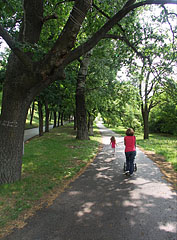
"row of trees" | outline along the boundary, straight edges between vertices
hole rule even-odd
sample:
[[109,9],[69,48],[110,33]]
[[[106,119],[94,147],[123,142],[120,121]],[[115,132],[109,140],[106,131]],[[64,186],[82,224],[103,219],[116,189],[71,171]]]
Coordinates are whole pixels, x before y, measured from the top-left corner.
[[[25,122],[28,110],[30,105],[43,89],[50,85],[54,82],[66,78],[67,74],[65,71],[75,60],[79,61],[76,78],[76,103],[78,138],[82,137],[87,138],[85,123],[86,111],[85,102],[90,103],[87,109],[89,109],[89,114],[99,111],[105,114],[104,106],[114,107],[108,102],[117,101],[112,91],[116,92],[115,87],[120,91],[120,99],[126,102],[126,96],[122,96],[121,84],[117,84],[110,78],[116,76],[117,71],[114,67],[120,68],[122,61],[130,51],[126,48],[124,43],[132,49],[137,55],[151,66],[151,61],[145,53],[139,49],[133,44],[135,39],[134,30],[130,22],[135,22],[136,16],[142,12],[141,6],[152,4],[156,4],[177,3],[173,0],[163,0],[133,1],[129,0],[124,4],[120,1],[111,1],[111,9],[109,0],[102,1],[80,0],[59,2],[55,0],[50,1],[36,0],[27,1],[29,0],[19,1],[10,0],[1,2],[0,36],[6,41],[12,51],[9,57],[8,62],[5,81],[3,85],[3,91],[2,108],[0,118],[0,183],[13,182],[20,179],[21,175],[23,138]],[[103,55],[105,42],[108,43],[106,39],[116,39],[116,45],[113,40],[109,40],[109,44],[113,47],[114,52],[118,51],[118,57],[116,58],[114,53],[110,63],[103,65],[104,69],[98,71],[95,64],[96,73],[104,73],[99,81],[92,73],[92,68],[89,74],[89,61],[95,61],[94,53],[91,58],[86,54],[97,45]],[[92,88],[92,83],[94,89],[103,88],[99,91],[93,90],[91,94],[85,95],[85,93],[90,92]],[[91,76],[87,78],[91,85],[86,85],[86,75]],[[118,99],[117,104],[123,108],[123,106]],[[106,98],[108,93],[111,99]],[[94,108],[92,105],[93,101],[95,104]],[[105,94],[105,87],[108,91]],[[72,71],[68,71],[69,75]]]

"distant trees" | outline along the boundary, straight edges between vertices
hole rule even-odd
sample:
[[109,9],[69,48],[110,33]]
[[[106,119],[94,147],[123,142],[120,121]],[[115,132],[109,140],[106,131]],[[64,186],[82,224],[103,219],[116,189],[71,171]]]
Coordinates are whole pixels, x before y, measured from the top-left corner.
[[[174,101],[174,98],[171,97],[171,95],[165,93],[161,96],[161,100],[158,106],[152,110],[150,117],[149,125],[151,133],[152,132],[161,133],[165,133],[175,135],[177,135],[177,101]],[[176,91],[177,93],[177,88]]]
[[[130,64],[127,67],[129,72],[129,76],[134,86],[138,89],[142,116],[144,129],[144,139],[149,139],[149,116],[152,109],[161,103],[161,96],[164,92],[168,92],[171,87],[171,85],[175,86],[175,81],[173,80],[174,72],[174,65],[176,61],[177,57],[176,44],[177,46],[176,36],[176,32],[175,27],[170,23],[173,22],[173,14],[170,18],[171,15],[167,13],[166,8],[165,11],[162,11],[157,23],[153,21],[148,23],[144,21],[139,19],[140,22],[134,23],[136,33],[134,37],[138,40],[134,43],[134,47],[136,44],[136,55],[139,55],[139,60],[133,53],[132,55]],[[163,26],[160,31],[157,28],[159,23]],[[152,16],[151,18],[153,19],[156,17]]]

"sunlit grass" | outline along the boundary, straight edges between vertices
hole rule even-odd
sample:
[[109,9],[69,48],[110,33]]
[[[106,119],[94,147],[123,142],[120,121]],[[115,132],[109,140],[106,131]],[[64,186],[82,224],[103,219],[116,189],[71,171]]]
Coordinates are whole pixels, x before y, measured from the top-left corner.
[[174,167],[174,168],[177,172],[177,137],[173,136],[166,136],[155,134],[150,134],[148,140],[144,140],[142,136],[141,135],[137,135],[137,144],[144,148],[146,150],[154,151],[157,154],[164,156],[166,161],[171,162]]
[[25,153],[23,158],[22,175],[21,181],[11,184],[5,184],[0,186],[0,228],[9,223],[9,221],[16,219],[23,211],[29,209],[47,193],[48,193],[53,189],[62,186],[64,180],[68,180],[77,174],[95,155],[98,149],[101,139],[99,132],[95,127],[95,137],[90,137],[89,141],[85,140],[85,141],[76,140],[74,131],[72,126],[66,126],[53,129],[42,137],[37,137],[25,145]]

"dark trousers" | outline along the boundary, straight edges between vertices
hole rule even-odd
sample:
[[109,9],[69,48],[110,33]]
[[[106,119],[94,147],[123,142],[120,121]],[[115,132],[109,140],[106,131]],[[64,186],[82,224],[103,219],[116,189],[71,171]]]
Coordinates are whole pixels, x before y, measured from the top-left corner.
[[126,171],[130,171],[129,172],[131,175],[134,171],[134,160],[136,155],[136,151],[132,151],[130,152],[125,152],[126,160]]

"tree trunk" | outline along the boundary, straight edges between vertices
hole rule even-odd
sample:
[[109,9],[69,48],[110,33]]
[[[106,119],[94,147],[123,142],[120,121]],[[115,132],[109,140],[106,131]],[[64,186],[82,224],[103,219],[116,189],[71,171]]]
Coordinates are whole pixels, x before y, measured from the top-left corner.
[[92,114],[88,113],[89,117],[88,122],[88,128],[89,136],[94,136],[93,127],[93,118]]
[[81,63],[80,69],[78,75],[76,89],[76,110],[77,128],[77,134],[76,138],[82,140],[88,140],[89,138],[88,134],[87,121],[87,116],[85,102],[85,92],[86,78],[89,64],[90,54],[91,53],[87,53],[84,57]]
[[54,118],[54,123],[53,128],[56,128],[57,116],[56,111],[53,112]]
[[38,102],[38,108],[39,122],[39,136],[43,136],[43,115],[42,104],[40,100]]
[[61,114],[62,113],[58,112],[58,121],[57,125],[59,128],[60,124],[59,121],[60,123],[60,118]]
[[31,113],[30,121],[30,125],[32,125],[33,118],[34,114],[35,102],[33,101]]
[[65,125],[63,123],[63,121],[64,115],[65,114],[61,113],[61,126]]
[[[0,117],[0,175],[0,184],[8,183],[12,183],[16,181],[21,179],[22,156],[23,154],[24,129],[27,115],[27,113],[31,102],[26,102],[25,97],[23,93],[20,88],[17,90],[15,84],[12,88],[7,88],[5,93],[3,94],[2,105],[2,109]],[[3,87],[6,88],[6,83]]]
[[147,107],[147,105],[143,106],[142,107],[142,113],[143,119],[144,133],[144,139],[149,139],[149,111]]
[[45,101],[45,132],[49,132],[49,112],[48,103],[49,102]]
[[77,128],[77,124],[76,115],[74,112],[74,130],[78,129]]

